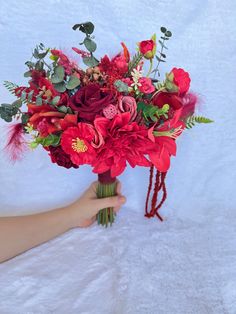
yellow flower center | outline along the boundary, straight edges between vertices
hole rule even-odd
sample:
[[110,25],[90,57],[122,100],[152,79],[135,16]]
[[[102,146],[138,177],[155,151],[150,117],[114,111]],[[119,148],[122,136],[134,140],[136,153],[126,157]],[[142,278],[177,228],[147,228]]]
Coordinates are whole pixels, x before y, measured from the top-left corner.
[[84,141],[77,137],[77,138],[72,140],[72,149],[78,153],[85,152],[89,149],[88,148],[85,143]]

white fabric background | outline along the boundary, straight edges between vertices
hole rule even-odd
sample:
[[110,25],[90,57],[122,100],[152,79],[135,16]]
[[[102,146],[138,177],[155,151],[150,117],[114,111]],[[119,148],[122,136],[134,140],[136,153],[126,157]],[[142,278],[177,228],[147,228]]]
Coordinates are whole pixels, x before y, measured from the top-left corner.
[[[235,156],[236,138],[234,124],[235,115],[236,29],[236,3],[232,0],[185,1],[181,0],[91,1],[42,0],[38,2],[32,1],[0,0],[0,81],[9,80],[20,84],[24,82],[22,75],[25,69],[24,62],[29,59],[33,47],[41,41],[47,46],[63,48],[75,58],[70,48],[80,42],[81,34],[70,29],[76,23],[90,20],[94,22],[96,39],[98,46],[97,56],[102,56],[106,51],[111,55],[120,50],[120,42],[124,41],[134,53],[136,42],[148,38],[163,25],[173,31],[173,39],[169,42],[168,63],[161,68],[163,74],[174,66],[181,67],[190,72],[192,80],[191,89],[199,93],[202,100],[199,113],[215,120],[215,124],[199,126],[185,133],[178,141],[177,157],[173,159],[167,181],[169,197],[161,212],[167,218],[164,223],[144,218],[144,200],[147,188],[148,169],[127,169],[120,179],[123,183],[123,190],[128,200],[117,218],[116,223],[111,229],[105,230],[95,225],[87,229],[74,230],[50,242],[28,252],[0,266],[0,314],[25,313],[102,313],[132,314],[213,313],[236,313],[236,233],[235,229],[236,203],[235,183],[236,179]],[[0,215],[6,215],[43,211],[72,202],[91,181],[97,179],[88,166],[78,170],[67,170],[51,164],[44,150],[38,149],[32,153],[28,153],[23,161],[13,166],[9,163],[4,153],[0,152]],[[0,103],[13,99],[0,84]],[[5,144],[5,123],[1,121],[0,148]]]

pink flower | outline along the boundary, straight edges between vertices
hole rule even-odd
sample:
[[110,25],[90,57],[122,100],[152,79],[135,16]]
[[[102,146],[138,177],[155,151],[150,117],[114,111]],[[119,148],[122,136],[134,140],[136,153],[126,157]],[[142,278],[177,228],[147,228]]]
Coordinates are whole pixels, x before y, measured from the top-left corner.
[[118,99],[118,108],[120,112],[120,113],[129,112],[130,114],[131,120],[132,122],[135,118],[137,114],[137,106],[136,101],[133,97],[129,96],[120,96]]
[[139,84],[140,82],[141,86],[139,86],[140,93],[141,92],[145,94],[149,94],[155,91],[155,87],[154,87],[150,78],[143,77],[139,79]]

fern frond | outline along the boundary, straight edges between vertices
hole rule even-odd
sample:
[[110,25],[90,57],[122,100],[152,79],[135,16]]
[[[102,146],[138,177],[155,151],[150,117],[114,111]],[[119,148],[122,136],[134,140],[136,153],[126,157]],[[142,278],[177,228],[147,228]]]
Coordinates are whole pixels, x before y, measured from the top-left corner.
[[13,94],[15,94],[15,89],[19,87],[19,86],[9,81],[4,81],[3,85],[7,88],[7,90]]
[[189,116],[185,122],[186,124],[186,128],[189,129],[193,127],[194,125],[195,127],[195,123],[213,123],[214,121],[208,118],[201,116],[190,116],[190,118]]
[[129,72],[130,74],[132,70],[137,67],[137,66],[141,60],[143,56],[140,52],[139,52],[135,54],[132,59],[129,63],[128,69],[129,67]]

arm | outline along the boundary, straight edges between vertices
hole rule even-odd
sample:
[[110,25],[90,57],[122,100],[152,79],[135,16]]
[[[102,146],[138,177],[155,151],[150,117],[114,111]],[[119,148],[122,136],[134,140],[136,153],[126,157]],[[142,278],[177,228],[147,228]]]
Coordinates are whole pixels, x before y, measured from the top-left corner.
[[75,227],[86,227],[92,224],[96,219],[97,212],[102,208],[109,207],[113,207],[116,212],[120,209],[121,204],[125,202],[125,198],[120,193],[120,183],[118,183],[117,192],[117,196],[101,199],[97,199],[96,194],[96,189],[97,183],[93,183],[76,202],[66,207],[57,209],[42,213],[24,216],[10,217],[0,217],[0,263],[17,255],[29,249],[47,241]]

